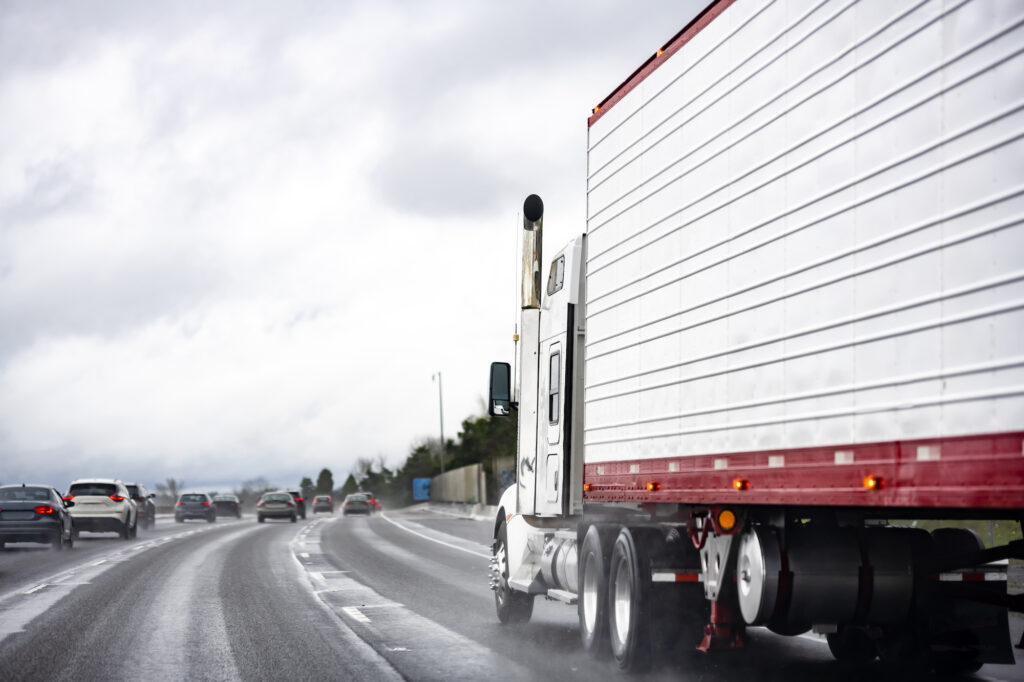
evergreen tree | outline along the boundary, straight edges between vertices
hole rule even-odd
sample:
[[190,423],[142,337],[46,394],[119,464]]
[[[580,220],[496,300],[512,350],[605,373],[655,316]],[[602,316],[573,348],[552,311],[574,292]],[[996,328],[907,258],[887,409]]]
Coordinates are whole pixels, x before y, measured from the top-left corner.
[[300,483],[300,488],[303,499],[310,499],[313,495],[315,487],[311,479],[305,476]]
[[333,489],[333,476],[331,471],[324,467],[319,473],[316,484],[316,493],[325,495],[331,493]]
[[340,497],[357,492],[359,488],[355,478],[353,474],[350,474],[343,485],[340,491]]

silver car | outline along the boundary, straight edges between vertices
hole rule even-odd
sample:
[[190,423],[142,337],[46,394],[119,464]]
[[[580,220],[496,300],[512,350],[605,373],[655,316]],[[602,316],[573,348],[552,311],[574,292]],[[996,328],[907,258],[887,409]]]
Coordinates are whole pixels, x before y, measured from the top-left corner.
[[264,493],[257,504],[257,519],[259,523],[263,523],[266,518],[288,518],[292,523],[296,522],[298,514],[296,504],[292,497],[292,495],[284,491],[271,492]]
[[342,506],[343,516],[347,516],[351,514],[364,514],[369,516],[373,510],[373,503],[371,499],[367,494],[355,493],[347,496]]

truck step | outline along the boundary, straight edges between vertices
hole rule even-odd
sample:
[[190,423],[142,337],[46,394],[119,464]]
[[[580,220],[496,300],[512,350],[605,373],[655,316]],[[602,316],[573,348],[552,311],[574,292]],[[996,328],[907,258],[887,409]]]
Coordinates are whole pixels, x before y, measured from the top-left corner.
[[571,605],[577,604],[577,594],[568,591],[556,589],[549,589],[546,593],[547,598],[565,603]]

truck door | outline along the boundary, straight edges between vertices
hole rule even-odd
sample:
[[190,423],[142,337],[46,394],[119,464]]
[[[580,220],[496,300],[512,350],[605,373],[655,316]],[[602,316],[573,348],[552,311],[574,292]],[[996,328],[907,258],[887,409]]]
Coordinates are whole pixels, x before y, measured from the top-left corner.
[[566,488],[570,464],[568,436],[571,432],[571,425],[566,423],[571,413],[571,392],[568,381],[572,370],[572,340],[566,332],[574,328],[573,314],[574,305],[563,303],[551,312],[562,318],[558,335],[541,343],[540,372],[537,421],[538,425],[538,474],[536,480],[536,512],[543,514],[565,514]]
[[562,350],[562,344],[559,340],[547,344],[543,356],[546,362],[546,389],[542,397],[544,401],[543,412],[545,424],[542,433],[546,433],[546,443],[543,443],[545,456],[542,485],[543,493],[543,511],[550,511],[549,505],[556,505],[559,501],[561,490],[561,467],[562,453],[560,447],[561,422]]

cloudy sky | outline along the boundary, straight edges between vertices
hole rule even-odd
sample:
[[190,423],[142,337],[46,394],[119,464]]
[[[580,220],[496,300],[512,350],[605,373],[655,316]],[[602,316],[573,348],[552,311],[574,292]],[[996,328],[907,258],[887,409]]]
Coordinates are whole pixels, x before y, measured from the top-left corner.
[[462,419],[482,411],[490,360],[510,360],[516,315],[517,217],[524,196],[535,191],[546,200],[545,240],[549,254],[584,227],[586,119],[592,108],[705,5],[705,0],[464,2],[425,0],[357,2],[0,2],[0,481],[43,481],[63,488],[77,476],[110,476],[152,484],[174,476],[190,484],[236,482],[262,475],[283,486],[329,466],[340,480],[360,456],[380,456],[399,466],[412,445],[439,432],[436,371],[443,372],[445,436],[455,437]]

